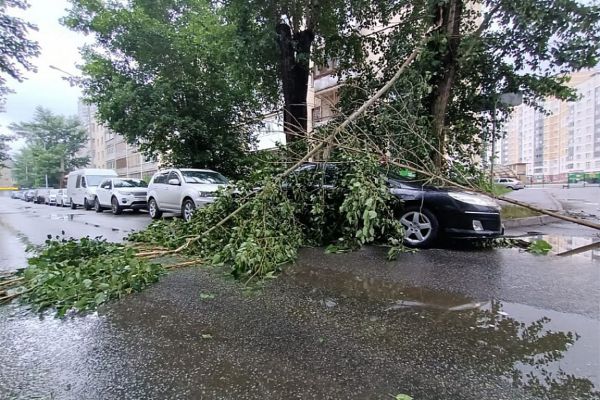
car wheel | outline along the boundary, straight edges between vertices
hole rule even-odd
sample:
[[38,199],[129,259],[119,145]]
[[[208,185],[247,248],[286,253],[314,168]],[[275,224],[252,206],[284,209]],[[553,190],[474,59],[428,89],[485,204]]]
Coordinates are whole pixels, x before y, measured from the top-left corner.
[[84,198],[84,203],[83,205],[85,210],[89,211],[90,209],[91,211],[92,205],[88,202],[87,198]]
[[103,212],[103,210],[101,206],[97,197],[96,196],[94,204],[94,208],[95,212],[99,213]]
[[506,188],[511,190],[515,190],[516,189],[512,186],[506,186]]
[[160,219],[162,215],[162,211],[159,209],[155,199],[151,198],[148,203],[148,212],[149,214],[152,219]]
[[196,207],[194,202],[190,199],[185,199],[182,205],[182,209],[181,213],[184,220],[184,221],[189,222]]
[[120,206],[116,197],[112,197],[111,202],[111,210],[114,215],[118,215],[122,213],[122,209]]
[[415,207],[413,208],[406,209],[400,220],[405,230],[404,243],[406,246],[422,248],[430,246],[437,238],[439,225],[436,217],[428,209]]
[[74,203],[72,197],[70,200],[70,205],[71,209],[76,209],[77,205]]

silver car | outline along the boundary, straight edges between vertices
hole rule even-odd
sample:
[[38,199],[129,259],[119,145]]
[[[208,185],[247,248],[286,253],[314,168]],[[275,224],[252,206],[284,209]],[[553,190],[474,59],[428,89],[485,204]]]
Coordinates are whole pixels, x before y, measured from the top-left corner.
[[502,177],[504,178],[498,178],[495,180],[495,184],[505,187],[509,189],[516,190],[522,189],[525,187],[522,182],[516,179],[512,178]]
[[48,205],[57,205],[57,200],[59,189],[51,189],[49,192],[48,196],[45,199],[45,204]]
[[149,215],[154,219],[160,218],[163,212],[179,213],[185,221],[189,221],[194,210],[214,201],[217,195],[218,189],[228,184],[228,180],[218,172],[206,169],[165,169],[157,172],[152,178],[148,186],[147,198]]

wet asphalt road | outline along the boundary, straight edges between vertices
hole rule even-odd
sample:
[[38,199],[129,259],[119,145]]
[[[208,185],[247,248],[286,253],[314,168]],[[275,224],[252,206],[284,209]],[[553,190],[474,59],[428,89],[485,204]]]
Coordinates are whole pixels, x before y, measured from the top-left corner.
[[60,235],[77,238],[88,236],[101,236],[110,241],[120,241],[131,231],[145,228],[151,222],[146,212],[134,213],[125,210],[122,215],[115,216],[108,211],[99,214],[92,211],[86,211],[80,207],[75,210],[64,208],[24,202],[4,196],[0,199],[0,272],[12,270],[26,266],[25,247],[29,244],[42,244],[49,234],[53,236]]
[[[388,399],[403,392],[419,399],[599,399],[600,376],[600,265],[591,253],[566,258],[535,256],[512,249],[476,250],[436,249],[401,255],[395,262],[385,261],[385,249],[373,247],[349,254],[325,255],[322,249],[303,249],[297,264],[286,268],[284,274],[251,292],[216,269],[190,268],[172,272],[148,290],[102,307],[96,314],[58,320],[50,316],[37,317],[16,303],[0,308],[0,398],[113,399]],[[89,225],[74,227],[59,219],[54,229],[86,230]],[[38,211],[40,217],[32,217],[32,235],[46,211]],[[120,238],[124,233],[99,224],[104,231]],[[146,223],[146,215],[128,217],[141,224]],[[89,216],[114,221],[110,214],[99,216]],[[0,214],[5,227],[7,214]]]

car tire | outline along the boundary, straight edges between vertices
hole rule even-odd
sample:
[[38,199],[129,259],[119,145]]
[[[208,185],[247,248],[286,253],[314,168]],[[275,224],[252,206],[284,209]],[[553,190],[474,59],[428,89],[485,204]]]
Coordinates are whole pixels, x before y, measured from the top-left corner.
[[111,199],[111,210],[114,215],[119,215],[121,214],[123,210],[119,204],[117,198],[113,196]]
[[439,224],[436,216],[426,208],[422,207],[411,207],[403,210],[400,221],[405,230],[404,243],[406,246],[418,248],[425,248],[430,246],[436,241],[439,231]]
[[101,206],[97,197],[96,196],[94,203],[94,209],[96,213],[101,213],[103,212],[103,208]]
[[154,219],[160,219],[162,215],[162,211],[160,210],[156,201],[153,197],[148,202],[148,212],[151,218]]
[[187,198],[183,201],[181,209],[181,215],[185,222],[189,222],[196,207],[195,202],[191,199]]
[[88,211],[92,209],[92,205],[88,202],[87,198],[84,197],[84,202],[83,206],[86,211]]

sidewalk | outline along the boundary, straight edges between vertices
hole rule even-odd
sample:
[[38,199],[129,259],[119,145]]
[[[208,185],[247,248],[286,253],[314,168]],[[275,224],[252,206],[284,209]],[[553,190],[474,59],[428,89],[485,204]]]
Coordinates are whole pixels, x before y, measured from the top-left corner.
[[555,211],[563,211],[563,207],[560,201],[551,193],[558,189],[534,189],[526,188],[524,189],[510,192],[504,195],[504,197],[528,203],[544,209]]

